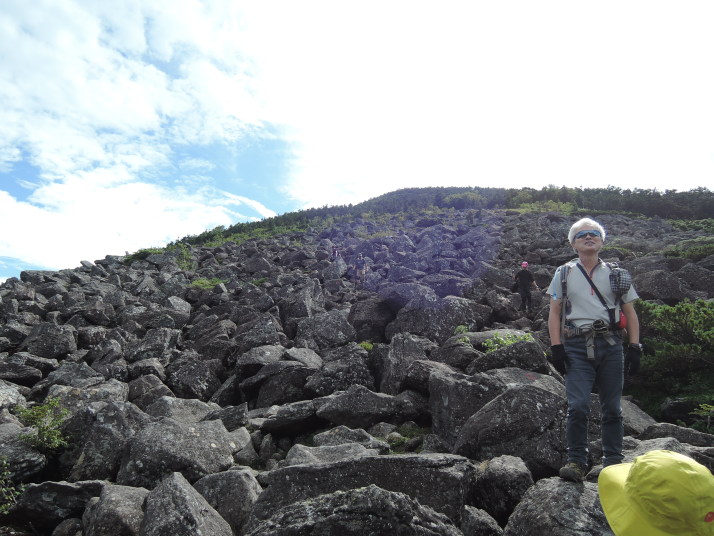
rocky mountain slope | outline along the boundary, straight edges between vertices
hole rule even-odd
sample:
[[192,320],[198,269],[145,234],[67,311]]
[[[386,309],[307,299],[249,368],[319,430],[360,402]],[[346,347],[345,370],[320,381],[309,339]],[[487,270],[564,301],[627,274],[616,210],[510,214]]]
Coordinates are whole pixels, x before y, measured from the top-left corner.
[[[27,272],[0,285],[0,457],[6,458],[10,482],[29,484],[4,520],[4,534],[104,535],[247,534],[584,535],[609,533],[597,496],[599,419],[595,402],[591,421],[593,470],[584,486],[567,483],[554,476],[564,461],[565,396],[562,378],[547,364],[546,299],[534,294],[535,314],[520,313],[520,296],[511,292],[511,273],[523,259],[529,261],[539,287],[546,287],[556,267],[574,256],[566,237],[572,219],[563,215],[450,210],[410,220],[394,217],[375,222],[359,220],[324,229],[215,247],[151,255],[128,264],[113,256],[61,272]],[[685,298],[714,298],[714,257],[695,262],[660,255],[664,248],[695,236],[693,232],[677,232],[664,221],[605,215],[599,218],[609,232],[606,255],[631,270],[640,297],[673,304]],[[627,460],[655,447],[679,451],[714,469],[714,436],[655,421],[629,400],[624,400]],[[42,404],[55,399],[68,415],[61,428],[70,445],[55,452],[31,446],[22,434],[33,433],[13,414],[19,408]],[[369,266],[363,286],[355,285],[351,263],[362,252]],[[489,352],[486,341],[497,335],[519,335],[518,342]]]

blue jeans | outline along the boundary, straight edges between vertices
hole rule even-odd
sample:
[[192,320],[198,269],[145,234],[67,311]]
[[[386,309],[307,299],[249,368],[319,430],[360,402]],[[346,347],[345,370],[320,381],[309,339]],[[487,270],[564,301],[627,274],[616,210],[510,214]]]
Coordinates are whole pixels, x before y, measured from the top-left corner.
[[603,460],[603,465],[608,466],[622,462],[623,424],[621,408],[621,398],[624,378],[623,371],[624,358],[621,337],[613,336],[616,344],[610,345],[600,336],[595,337],[595,360],[588,360],[584,335],[563,340],[568,359],[565,378],[568,407],[566,434],[568,450],[568,461],[588,465],[588,433],[587,428],[591,402],[590,397],[593,385],[597,384],[602,417],[601,421]]

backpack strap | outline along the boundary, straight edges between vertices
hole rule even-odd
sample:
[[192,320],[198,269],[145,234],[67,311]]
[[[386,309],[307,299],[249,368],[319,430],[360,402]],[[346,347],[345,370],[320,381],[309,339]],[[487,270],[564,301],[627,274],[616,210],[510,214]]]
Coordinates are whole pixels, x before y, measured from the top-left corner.
[[568,301],[567,294],[567,279],[573,264],[577,264],[573,261],[570,261],[560,267],[560,272],[561,292],[562,296],[561,301],[561,337],[563,336],[565,329],[565,324],[566,310]]

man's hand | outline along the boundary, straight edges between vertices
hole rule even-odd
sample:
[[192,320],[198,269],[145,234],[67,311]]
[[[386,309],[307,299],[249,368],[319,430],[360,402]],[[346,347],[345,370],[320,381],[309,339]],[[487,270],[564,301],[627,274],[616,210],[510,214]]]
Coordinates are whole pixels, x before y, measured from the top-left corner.
[[568,358],[562,343],[557,345],[551,345],[551,356],[549,359],[550,362],[558,372],[562,375],[566,375],[566,366]]
[[639,371],[640,367],[640,363],[642,352],[642,350],[639,345],[629,345],[626,354],[625,353],[624,370],[626,375],[633,376]]

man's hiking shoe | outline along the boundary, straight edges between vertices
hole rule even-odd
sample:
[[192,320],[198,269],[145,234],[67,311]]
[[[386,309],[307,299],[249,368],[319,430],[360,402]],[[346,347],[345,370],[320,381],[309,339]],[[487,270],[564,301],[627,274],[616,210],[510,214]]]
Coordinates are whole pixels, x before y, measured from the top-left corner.
[[560,469],[559,474],[562,479],[574,482],[582,482],[588,469],[584,465],[574,462],[569,462],[564,466]]

